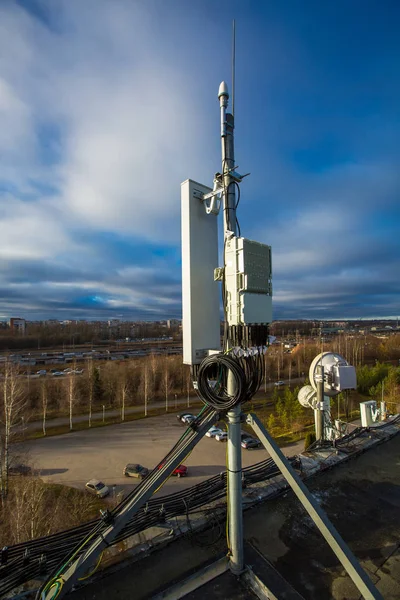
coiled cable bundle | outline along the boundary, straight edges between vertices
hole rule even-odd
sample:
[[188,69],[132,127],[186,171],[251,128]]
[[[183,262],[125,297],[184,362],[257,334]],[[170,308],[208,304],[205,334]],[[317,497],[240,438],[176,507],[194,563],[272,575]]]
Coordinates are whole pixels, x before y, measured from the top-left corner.
[[[257,356],[236,357],[230,354],[217,353],[209,356],[204,359],[200,365],[197,375],[197,392],[199,396],[204,403],[218,411],[228,411],[240,403],[243,403],[250,399],[258,390],[263,378],[263,361]],[[228,379],[230,373],[232,380],[232,391],[228,389]]]

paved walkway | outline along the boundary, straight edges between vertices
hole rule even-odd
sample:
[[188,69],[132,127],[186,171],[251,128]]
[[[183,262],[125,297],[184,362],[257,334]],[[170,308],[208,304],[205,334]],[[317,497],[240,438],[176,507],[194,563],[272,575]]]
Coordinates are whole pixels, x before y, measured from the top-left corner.
[[[189,399],[189,408],[187,398],[170,399],[167,412],[173,412],[182,408],[187,409],[187,412],[191,412],[193,404],[200,401],[194,396]],[[114,409],[102,411],[92,412],[92,421],[96,421],[121,416],[121,409]],[[69,425],[69,416],[46,419],[46,428]],[[24,424],[24,430],[31,431],[41,430],[44,422],[40,421],[34,421]],[[139,406],[125,407],[125,415],[138,414],[140,413],[144,415],[144,404]],[[88,414],[79,414],[72,417],[73,424],[84,422],[88,422]],[[148,403],[148,410],[166,408],[166,403],[165,402]],[[16,429],[22,430],[22,426]]]

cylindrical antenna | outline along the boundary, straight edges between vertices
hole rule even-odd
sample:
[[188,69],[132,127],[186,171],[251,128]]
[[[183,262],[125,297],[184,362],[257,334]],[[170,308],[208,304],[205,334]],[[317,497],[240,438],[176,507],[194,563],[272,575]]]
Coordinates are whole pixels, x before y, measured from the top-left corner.
[[232,114],[234,117],[235,113],[235,68],[236,46],[236,37],[235,20],[233,20],[232,39]]

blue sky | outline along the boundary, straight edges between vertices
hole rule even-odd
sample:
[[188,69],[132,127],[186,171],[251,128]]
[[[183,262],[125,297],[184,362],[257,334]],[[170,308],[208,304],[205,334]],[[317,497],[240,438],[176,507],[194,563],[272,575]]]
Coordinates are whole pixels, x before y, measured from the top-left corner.
[[0,5],[0,317],[161,319],[181,316],[180,235],[180,182],[190,177],[209,186],[220,167],[218,88],[221,79],[230,82],[231,21],[235,17],[237,33],[236,109],[236,156],[241,172],[252,172],[243,182],[239,216],[243,236],[273,245],[274,318],[349,318],[394,316],[400,314],[400,143],[400,39],[398,32],[400,5],[397,1],[286,1],[88,0],[1,0]]

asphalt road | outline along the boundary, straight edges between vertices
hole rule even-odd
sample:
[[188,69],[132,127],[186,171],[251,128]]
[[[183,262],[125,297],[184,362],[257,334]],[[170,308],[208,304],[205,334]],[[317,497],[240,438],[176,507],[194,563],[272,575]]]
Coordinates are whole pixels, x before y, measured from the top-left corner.
[[[177,400],[173,399],[170,399],[168,405],[169,411],[171,411],[182,409],[181,412],[187,409],[188,413],[192,411],[188,404],[187,398],[178,398]],[[47,428],[68,425],[69,425],[69,417],[65,416],[66,417],[58,417],[50,419],[47,419],[46,424]],[[42,430],[43,424],[41,420],[25,423],[22,430],[35,431]],[[144,404],[125,408],[125,415],[135,414],[139,413],[144,414]],[[104,419],[121,416],[121,409],[104,410]],[[73,424],[84,422],[88,422],[88,414],[79,414],[72,417]],[[166,404],[165,401],[161,402],[149,403],[148,408],[150,410],[152,409],[165,408]],[[92,421],[101,421],[103,418],[103,411],[92,412]],[[189,405],[192,406],[194,402],[199,402],[197,396],[190,397]]]
[[[115,484],[115,493],[124,490],[131,490],[137,484],[137,480],[123,476],[123,468],[128,462],[139,463],[151,469],[164,457],[183,433],[184,427],[173,414],[169,414],[115,425],[29,441],[14,446],[14,452],[20,453],[22,460],[28,460],[33,467],[38,469],[43,480],[54,483],[59,483],[82,489],[87,481],[92,478],[100,479],[111,488]],[[224,470],[226,463],[226,443],[204,437],[183,462],[189,469],[189,475],[184,478],[171,477],[158,494],[167,494],[198,483]],[[265,449],[246,450],[242,449],[243,466],[249,466],[269,457]],[[304,447],[303,441],[283,449],[286,455],[293,455],[302,451]]]

